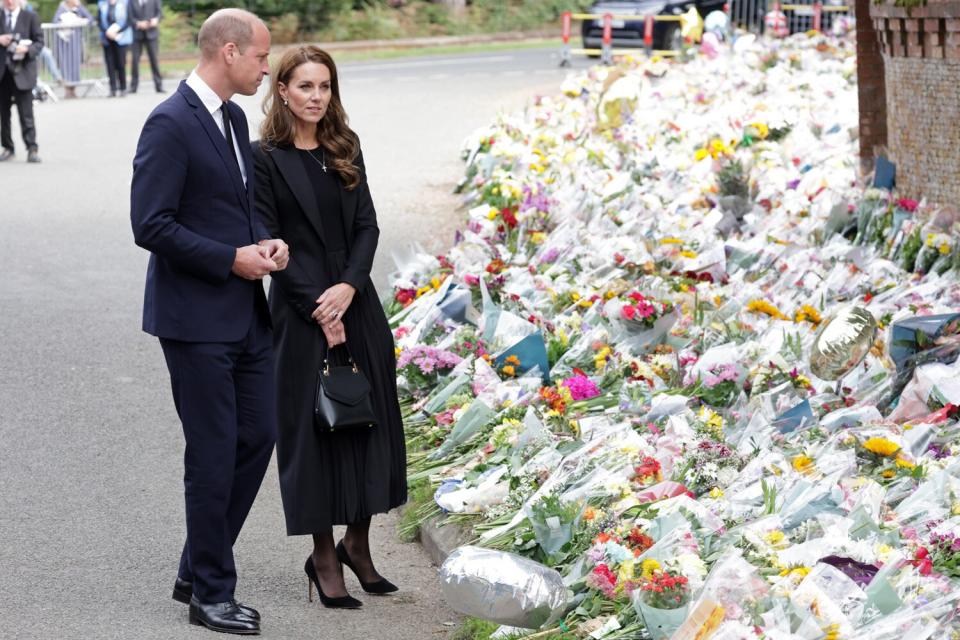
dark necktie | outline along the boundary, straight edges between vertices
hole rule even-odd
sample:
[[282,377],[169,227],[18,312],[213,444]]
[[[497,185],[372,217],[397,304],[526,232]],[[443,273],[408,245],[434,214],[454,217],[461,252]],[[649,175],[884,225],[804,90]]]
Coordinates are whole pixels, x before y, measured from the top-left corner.
[[13,16],[12,12],[8,11],[6,13],[6,33],[13,33]]
[[226,102],[224,102],[220,109],[222,113],[224,126],[224,135],[232,156],[236,163],[239,169],[239,162],[236,155],[231,128],[231,123],[228,106]]

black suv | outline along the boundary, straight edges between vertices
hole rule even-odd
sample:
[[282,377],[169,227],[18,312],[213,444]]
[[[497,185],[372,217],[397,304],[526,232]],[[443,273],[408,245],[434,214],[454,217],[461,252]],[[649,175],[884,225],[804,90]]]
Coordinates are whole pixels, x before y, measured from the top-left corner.
[[[612,26],[612,47],[617,48],[644,48],[644,15],[679,15],[687,12],[691,6],[695,6],[702,17],[716,10],[723,10],[725,0],[612,0],[596,2],[588,13],[601,15],[609,13],[615,16]],[[657,50],[666,50],[679,49],[682,37],[680,23],[673,21],[656,21],[653,30],[653,48]],[[603,25],[602,18],[582,21],[581,30],[584,49],[600,49],[602,45]],[[638,16],[637,20],[615,18],[617,16],[633,16]]]

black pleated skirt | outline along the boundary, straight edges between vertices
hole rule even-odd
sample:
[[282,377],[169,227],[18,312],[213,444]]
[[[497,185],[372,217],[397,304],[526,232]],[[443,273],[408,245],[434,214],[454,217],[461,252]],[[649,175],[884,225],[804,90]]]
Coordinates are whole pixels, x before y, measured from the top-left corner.
[[[270,300],[274,313],[274,338],[277,360],[278,441],[277,452],[281,492],[288,536],[327,532],[335,525],[349,524],[392,509],[407,501],[405,441],[396,385],[395,345],[385,314],[372,283],[368,280],[367,286],[356,294],[343,319],[349,351],[370,382],[378,425],[372,430],[331,434],[317,431],[313,423],[313,407],[317,376],[323,353],[322,331],[316,323],[308,323],[281,300]],[[328,269],[335,283],[346,265],[347,253],[340,251],[327,253]],[[271,284],[271,297],[284,295],[275,285]]]

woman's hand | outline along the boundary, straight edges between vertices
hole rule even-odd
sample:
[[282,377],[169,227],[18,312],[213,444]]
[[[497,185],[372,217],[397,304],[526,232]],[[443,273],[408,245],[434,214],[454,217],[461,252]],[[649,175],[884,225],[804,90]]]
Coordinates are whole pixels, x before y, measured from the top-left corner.
[[321,326],[327,341],[328,350],[346,342],[345,328],[342,322],[340,320]]
[[341,321],[345,312],[351,303],[356,291],[353,286],[346,283],[338,283],[325,291],[316,301],[318,306],[311,316],[323,327],[330,323]]

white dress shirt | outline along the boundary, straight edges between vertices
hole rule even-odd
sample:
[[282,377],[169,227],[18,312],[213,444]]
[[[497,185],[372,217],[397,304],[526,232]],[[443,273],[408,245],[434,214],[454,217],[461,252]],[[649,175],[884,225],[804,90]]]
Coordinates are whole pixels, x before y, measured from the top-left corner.
[[[194,69],[186,80],[186,84],[195,92],[216,123],[220,132],[224,136],[224,126],[223,115],[220,109],[223,104],[222,100],[197,73]],[[235,127],[231,127],[232,138],[237,159],[245,186],[247,183],[247,173],[242,154],[238,145],[238,140]]]
[[12,11],[12,14],[5,9],[4,8],[3,15],[3,23],[0,27],[2,27],[5,31],[9,18],[11,27],[10,32],[13,33],[16,27],[17,22],[20,11],[19,7]]

